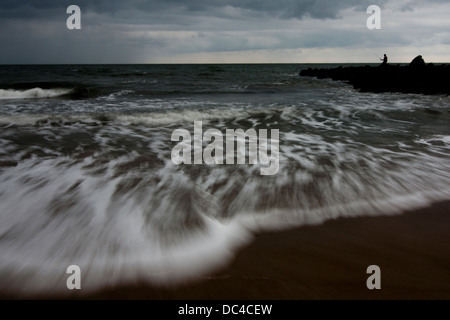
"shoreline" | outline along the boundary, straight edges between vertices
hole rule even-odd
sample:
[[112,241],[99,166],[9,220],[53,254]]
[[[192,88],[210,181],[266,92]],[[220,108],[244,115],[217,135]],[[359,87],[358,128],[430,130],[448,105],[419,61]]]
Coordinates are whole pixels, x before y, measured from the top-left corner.
[[[249,299],[270,300],[384,299],[450,299],[450,201],[433,204],[428,207],[393,216],[376,216],[333,219],[319,225],[304,226],[284,231],[270,231],[256,234],[252,242],[240,249],[230,264],[208,276],[201,276],[196,280],[168,288],[154,286],[147,283],[107,288],[94,292],[83,294],[82,290],[71,295],[30,296],[22,297],[0,293],[0,299],[105,299],[124,300],[131,299],[166,300],[245,300]],[[381,290],[369,290],[366,286],[366,281],[370,274],[365,273],[369,265],[378,265],[381,270]]]

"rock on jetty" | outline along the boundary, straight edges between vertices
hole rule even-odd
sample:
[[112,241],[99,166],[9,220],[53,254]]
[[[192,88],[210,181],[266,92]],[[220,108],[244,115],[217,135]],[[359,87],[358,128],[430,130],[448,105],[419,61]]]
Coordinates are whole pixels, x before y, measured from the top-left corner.
[[390,65],[352,67],[341,67],[326,69],[311,69],[303,70],[298,74],[301,76],[316,77],[320,79],[330,78],[334,80],[339,80],[351,84],[354,88],[364,92],[395,92],[408,93],[431,94],[450,94],[450,65],[435,65],[431,63],[426,64],[421,56],[416,56],[408,66]]

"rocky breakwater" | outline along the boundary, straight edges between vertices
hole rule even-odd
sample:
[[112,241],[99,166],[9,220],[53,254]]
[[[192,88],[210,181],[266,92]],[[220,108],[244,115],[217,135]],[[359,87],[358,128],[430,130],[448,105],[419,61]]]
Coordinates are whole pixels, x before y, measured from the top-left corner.
[[407,93],[430,94],[450,94],[450,65],[443,64],[437,65],[430,63],[426,64],[421,56],[417,56],[410,64],[405,66],[388,64],[386,65],[375,66],[342,67],[323,69],[311,68],[303,70],[298,74],[301,76],[316,77],[320,79],[328,78],[345,82],[351,84],[354,88],[364,92],[396,92]]

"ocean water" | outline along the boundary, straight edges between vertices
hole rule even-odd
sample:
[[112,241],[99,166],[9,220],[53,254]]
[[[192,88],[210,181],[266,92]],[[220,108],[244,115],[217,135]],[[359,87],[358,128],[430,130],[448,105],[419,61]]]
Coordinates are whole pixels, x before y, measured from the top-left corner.
[[[142,281],[162,285],[172,285],[197,278],[228,262],[241,246],[251,241],[254,232],[320,223],[331,219],[368,215],[391,215],[450,198],[450,97],[391,93],[360,93],[345,83],[299,77],[299,70],[310,67],[335,67],[331,65],[282,64],[278,65],[106,65],[0,66],[0,290],[19,293],[69,293],[66,284],[68,266],[77,265],[81,268],[83,290],[88,291],[108,286]],[[202,121],[203,129],[268,129],[279,129],[279,171],[274,175],[260,175],[260,164],[174,165],[170,154],[177,143],[170,139],[174,130],[181,128],[193,133],[195,121]]]

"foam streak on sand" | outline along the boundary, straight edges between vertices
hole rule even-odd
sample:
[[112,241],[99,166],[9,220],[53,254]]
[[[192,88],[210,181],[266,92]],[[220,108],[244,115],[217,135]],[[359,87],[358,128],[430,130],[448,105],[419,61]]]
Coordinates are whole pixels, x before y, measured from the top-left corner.
[[[293,177],[289,173],[291,160],[282,162],[281,173],[273,177],[270,184],[262,184],[263,178],[252,173],[252,168],[237,171],[234,166],[197,168],[185,167],[181,170],[169,161],[170,151],[163,138],[156,144],[160,130],[153,135],[133,134],[130,129],[108,133],[110,127],[92,137],[102,145],[101,152],[88,155],[83,150],[72,158],[61,155],[55,158],[20,160],[18,165],[1,172],[0,210],[2,217],[0,250],[5,258],[0,265],[5,277],[1,284],[3,291],[25,286],[28,292],[65,292],[64,268],[74,263],[82,267],[84,283],[83,290],[87,292],[109,285],[125,283],[139,279],[158,284],[173,284],[196,278],[228,263],[238,248],[250,240],[251,232],[320,223],[332,219],[365,215],[389,215],[425,206],[437,201],[450,198],[448,183],[449,178],[439,166],[434,173],[431,166],[423,177],[416,172],[424,161],[419,159],[409,162],[389,173],[375,162],[364,166],[364,171],[358,173],[357,168],[335,172],[333,177],[322,176],[323,167],[312,164]],[[143,141],[137,145],[152,143],[148,154],[118,154],[112,160],[114,142],[125,136]],[[305,156],[299,153],[299,162]]]

